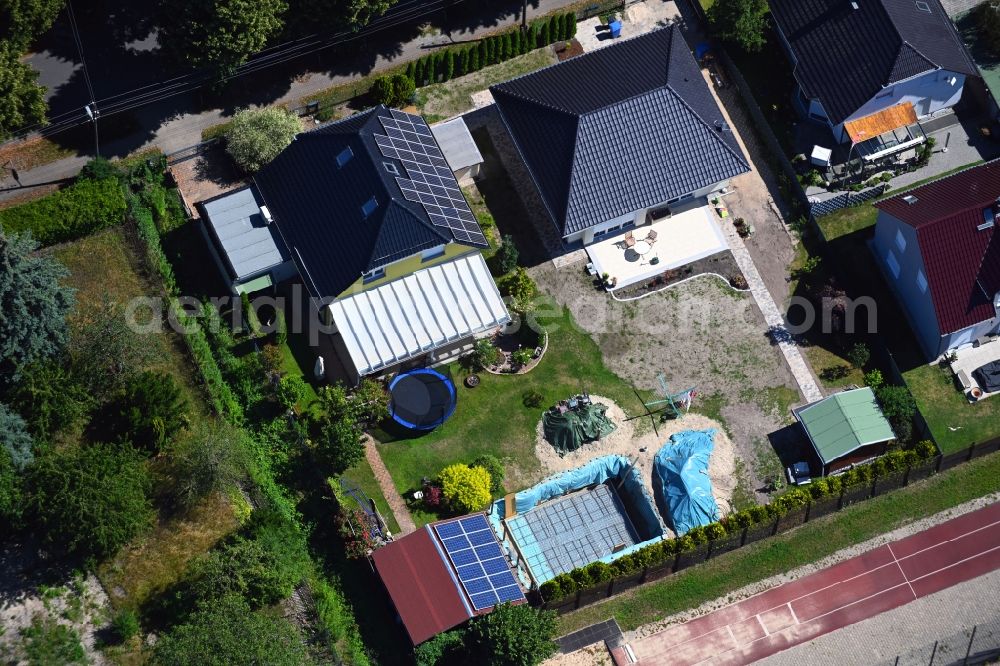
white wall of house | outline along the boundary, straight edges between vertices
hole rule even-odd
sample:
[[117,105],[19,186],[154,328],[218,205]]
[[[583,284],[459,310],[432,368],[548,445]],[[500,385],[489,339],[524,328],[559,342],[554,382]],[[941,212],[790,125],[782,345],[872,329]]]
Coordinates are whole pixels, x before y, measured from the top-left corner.
[[598,235],[604,235],[616,232],[629,226],[640,226],[646,223],[647,212],[673,204],[678,204],[695,199],[706,197],[727,187],[730,181],[726,180],[708,186],[679,197],[635,210],[584,230],[569,235],[563,238],[568,243],[581,242],[585,245],[592,243]]
[[941,334],[927,280],[926,272],[915,229],[885,212],[879,211],[872,247],[877,262],[890,286],[899,300],[913,330],[927,358],[934,359],[949,350],[971,344],[978,338],[997,331],[1000,326],[1000,312],[993,318],[953,333]]
[[[864,104],[843,122],[855,120],[903,102],[912,102],[918,118],[923,118],[956,105],[961,98],[965,81],[965,75],[938,69],[890,86]],[[843,144],[850,141],[842,123],[835,125],[827,121],[835,137]],[[815,100],[810,100],[809,114],[817,113],[816,117],[826,118],[826,114],[821,105]]]

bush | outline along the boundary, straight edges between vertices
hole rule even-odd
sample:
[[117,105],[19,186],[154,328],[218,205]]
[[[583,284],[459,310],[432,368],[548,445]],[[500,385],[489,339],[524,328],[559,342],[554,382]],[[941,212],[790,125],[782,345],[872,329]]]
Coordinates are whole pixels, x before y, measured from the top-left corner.
[[269,606],[291,595],[294,588],[301,580],[301,571],[295,568],[289,569],[284,567],[276,554],[257,541],[239,537],[210,553],[195,565],[190,590],[193,603],[209,602],[235,593],[253,609]]
[[122,176],[121,171],[110,161],[102,157],[95,157],[85,164],[77,176],[78,181],[83,180],[98,181],[112,178],[116,179]]
[[533,358],[533,350],[528,348],[520,348],[511,353],[511,357],[513,362],[516,366],[523,367],[529,364]]
[[503,490],[503,482],[505,475],[505,467],[501,460],[494,456],[489,454],[483,454],[476,458],[470,466],[484,468],[490,475],[491,482],[490,489],[493,494],[501,493]]
[[275,393],[278,401],[281,406],[287,410],[292,408],[305,397],[308,389],[306,383],[301,376],[293,375],[286,375],[279,380]]
[[531,309],[532,302],[537,294],[537,287],[523,266],[517,266],[512,272],[499,279],[498,283],[501,293],[509,297],[511,308],[517,312],[524,313]]
[[34,442],[28,431],[27,425],[20,415],[0,402],[0,448],[6,452],[14,468],[19,472],[23,472],[28,465],[34,460],[33,446]]
[[74,628],[60,623],[46,614],[38,613],[33,618],[30,625],[22,630],[23,648],[29,666],[41,666],[50,664],[71,665],[81,665],[89,663],[78,632]]
[[455,52],[452,50],[447,50],[444,55],[444,65],[443,80],[446,81],[452,79],[455,75]]
[[468,57],[469,63],[468,68],[468,72],[474,72],[479,70],[481,66],[480,61],[480,50],[477,46],[473,46],[468,49]]
[[236,113],[226,134],[226,150],[240,168],[249,173],[256,172],[276,157],[285,147],[289,145],[301,128],[299,120],[294,114],[280,107],[267,107],[260,109],[244,109]]
[[412,78],[403,74],[395,74],[392,78],[393,105],[402,106],[409,102],[415,91],[415,84]]
[[170,374],[147,371],[130,380],[121,394],[107,409],[109,435],[112,440],[124,439],[147,451],[154,453],[159,452],[188,422],[188,406],[180,388]]
[[480,338],[475,343],[470,358],[473,365],[476,369],[483,369],[495,365],[500,361],[501,353],[499,349],[495,346],[490,338]]
[[905,442],[911,440],[913,427],[913,419],[917,409],[915,401],[907,388],[903,386],[883,386],[875,393],[883,413],[892,426],[898,440]]
[[992,2],[983,2],[974,9],[972,14],[977,34],[980,40],[993,57],[1000,57],[1000,8]]
[[544,398],[543,394],[536,390],[531,390],[523,393],[522,400],[524,405],[529,408],[535,408],[539,407],[543,404]]
[[575,12],[569,12],[567,16],[566,39],[570,39],[574,38],[577,32],[577,17]]
[[432,510],[436,510],[441,507],[442,499],[442,489],[436,485],[428,485],[423,491],[423,502],[425,506]]
[[588,575],[592,585],[610,581],[613,576],[611,568],[609,565],[603,562],[598,561],[590,563],[587,567]]
[[505,234],[497,251],[497,266],[501,274],[507,274],[514,270],[517,266],[519,257],[519,253],[517,249],[512,236]]
[[151,486],[150,475],[142,459],[128,446],[94,445],[50,452],[35,460],[28,475],[28,507],[46,542],[63,548],[73,554],[103,558],[115,553],[120,547],[149,528],[156,517],[148,496]]
[[392,83],[388,76],[383,75],[377,77],[373,82],[370,90],[370,94],[373,100],[377,104],[392,105],[393,99]]
[[470,467],[464,464],[458,463],[444,467],[439,476],[444,499],[452,511],[463,514],[481,510],[488,505],[492,497],[490,490],[492,484],[489,472],[481,467]]
[[541,47],[547,46],[551,42],[550,35],[551,28],[549,22],[543,21],[538,32],[537,41],[538,46]]
[[18,206],[0,210],[0,228],[7,232],[19,233],[28,232],[43,246],[77,239],[99,230],[123,222],[126,209],[126,204],[121,185],[115,177],[102,180],[81,180],[68,187],[35,201]]
[[132,609],[124,609],[115,614],[111,622],[111,628],[119,642],[125,642],[138,634],[140,630],[139,620],[137,615]]
[[874,369],[864,374],[863,381],[866,386],[870,387],[873,391],[877,391],[884,386],[884,380],[882,372],[878,369]]
[[444,632],[437,635],[414,648],[414,657],[417,666],[436,666],[460,661],[455,658],[463,652],[465,636],[464,631],[460,629]]
[[847,358],[853,367],[857,369],[862,369],[869,362],[871,354],[870,350],[867,345],[861,342],[854,344],[848,352]]
[[233,428],[223,421],[208,421],[198,423],[187,436],[170,450],[171,468],[174,479],[172,494],[177,505],[183,509],[193,508],[199,501],[210,493],[229,491],[247,476],[247,436],[244,431]]

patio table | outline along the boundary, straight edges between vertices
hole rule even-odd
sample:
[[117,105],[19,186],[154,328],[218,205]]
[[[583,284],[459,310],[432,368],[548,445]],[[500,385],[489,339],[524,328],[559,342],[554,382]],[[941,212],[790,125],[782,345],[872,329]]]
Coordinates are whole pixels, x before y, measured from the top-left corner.
[[635,244],[632,249],[641,256],[646,254],[650,251],[652,246],[648,241],[642,240],[637,240]]

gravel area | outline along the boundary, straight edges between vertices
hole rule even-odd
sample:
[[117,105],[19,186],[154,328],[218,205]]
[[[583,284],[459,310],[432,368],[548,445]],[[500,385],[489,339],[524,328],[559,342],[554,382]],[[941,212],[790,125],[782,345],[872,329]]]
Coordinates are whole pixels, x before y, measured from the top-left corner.
[[602,349],[605,365],[640,389],[658,390],[657,374],[664,373],[671,391],[678,392],[693,387],[698,391],[692,409],[721,421],[734,446],[735,456],[745,463],[752,488],[763,485],[754,473],[754,440],[767,442],[767,436],[790,422],[789,407],[800,400],[796,385],[782,356],[766,335],[766,326],[759,310],[750,296],[733,290],[715,280],[694,280],[634,302],[618,302],[594,287],[580,265],[557,269],[548,261],[528,269],[544,293],[571,310],[577,324],[590,334]]
[[0,662],[13,664],[28,663],[20,661],[24,656],[21,649],[22,630],[30,626],[35,617],[44,617],[77,630],[89,662],[98,665],[106,663],[102,653],[97,650],[98,633],[109,618],[109,599],[93,573],[77,579],[69,571],[54,571],[37,556],[37,544],[7,543],[0,550]]
[[733,444],[719,423],[699,414],[689,413],[678,419],[666,422],[657,426],[659,434],[653,431],[647,419],[626,420],[626,414],[616,403],[607,398],[591,394],[592,402],[609,407],[605,415],[617,426],[615,431],[601,440],[588,443],[560,458],[555,448],[543,437],[543,425],[540,419],[537,429],[535,451],[544,472],[548,475],[578,467],[597,457],[616,454],[637,458],[636,466],[651,497],[655,497],[652,484],[653,459],[658,451],[669,439],[671,435],[684,430],[702,430],[713,428],[718,431],[714,439],[714,447],[709,466],[709,476],[712,482],[713,494],[722,514],[729,513],[730,501],[734,488],[735,456]]

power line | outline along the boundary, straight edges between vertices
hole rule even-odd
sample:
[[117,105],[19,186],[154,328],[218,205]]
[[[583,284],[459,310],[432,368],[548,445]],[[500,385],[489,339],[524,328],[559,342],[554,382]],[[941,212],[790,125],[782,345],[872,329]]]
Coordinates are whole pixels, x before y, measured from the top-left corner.
[[90,95],[91,102],[95,102],[95,96],[88,71],[76,20],[71,0],[67,0],[67,6],[70,23],[73,36],[80,58],[85,82]]
[[[354,41],[388,29],[394,28],[439,11],[447,6],[453,6],[466,0],[434,0],[434,3],[420,3],[420,7],[388,13],[374,20],[360,31],[344,31],[322,38],[309,36],[264,49],[253,59],[238,67],[232,75],[224,78],[224,82],[269,68],[329,48]],[[103,115],[112,115],[124,112],[198,89],[215,77],[212,73],[203,70],[144,86],[100,100]],[[76,117],[42,127],[38,132],[43,136],[50,136],[91,121],[84,108],[77,111],[65,112],[56,117],[72,115]],[[135,95],[131,98],[110,102],[115,98],[152,87],[158,89]],[[75,18],[71,16],[77,47],[83,62],[83,52],[76,29]],[[83,69],[87,86],[96,104],[85,63]],[[282,52],[265,53],[291,44],[296,44]],[[30,133],[37,124],[20,130],[18,134]],[[403,6],[417,4],[419,0],[408,0]],[[178,82],[164,87],[163,83]]]

